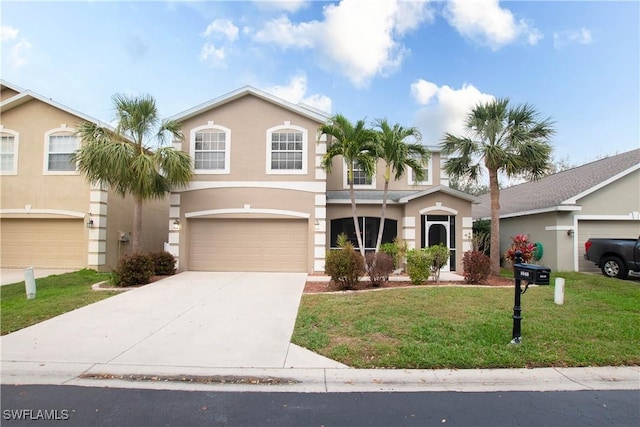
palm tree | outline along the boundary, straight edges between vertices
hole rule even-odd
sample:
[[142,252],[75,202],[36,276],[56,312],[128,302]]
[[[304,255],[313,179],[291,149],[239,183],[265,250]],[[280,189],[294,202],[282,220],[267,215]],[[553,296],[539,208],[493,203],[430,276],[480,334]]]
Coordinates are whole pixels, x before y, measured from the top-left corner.
[[473,182],[477,182],[484,168],[488,170],[491,205],[491,273],[498,276],[500,270],[499,231],[499,215],[500,211],[498,178],[500,173],[510,177],[524,177],[528,179],[538,179],[546,174],[549,169],[551,148],[549,141],[555,132],[552,121],[548,119],[538,120],[539,115],[531,105],[527,104],[510,107],[508,99],[502,98],[475,106],[466,118],[465,126],[468,136],[458,137],[446,132],[441,144],[443,154],[457,156],[446,161],[445,170],[451,177],[468,179]]
[[320,135],[328,135],[332,139],[328,142],[327,151],[322,159],[322,167],[329,173],[331,172],[333,159],[340,155],[347,164],[348,172],[348,179],[351,201],[352,212],[357,240],[360,253],[364,258],[364,246],[357,214],[355,198],[353,173],[354,165],[358,165],[368,177],[372,176],[375,171],[376,158],[375,135],[373,131],[367,128],[364,120],[360,120],[353,124],[341,114],[336,114],[321,126],[318,131]]
[[[132,252],[138,252],[141,247],[142,217],[142,205],[145,200],[163,199],[173,187],[182,187],[188,184],[192,176],[191,159],[188,153],[165,146],[168,135],[177,140],[182,140],[183,136],[178,123],[173,121],[161,121],[158,112],[154,98],[149,95],[134,97],[117,94],[112,97],[116,109],[117,123],[115,131],[88,121],[79,124],[77,132],[82,141],[81,147],[74,153],[74,159],[80,172],[84,174],[89,182],[111,188],[118,194],[122,196],[129,194],[134,197],[134,211],[132,237]],[[157,148],[153,149],[150,143],[157,140]]]
[[[425,178],[424,173],[424,167],[430,156],[429,151],[420,142],[422,137],[420,131],[414,127],[406,128],[398,124],[390,125],[386,119],[376,120],[375,125],[377,129],[376,137],[378,158],[385,162],[384,179],[384,185],[381,216],[375,251],[377,254],[381,245],[384,228],[389,182],[393,174],[394,179],[398,180],[412,168],[416,182],[421,181]],[[417,142],[406,142],[406,138],[413,138]]]

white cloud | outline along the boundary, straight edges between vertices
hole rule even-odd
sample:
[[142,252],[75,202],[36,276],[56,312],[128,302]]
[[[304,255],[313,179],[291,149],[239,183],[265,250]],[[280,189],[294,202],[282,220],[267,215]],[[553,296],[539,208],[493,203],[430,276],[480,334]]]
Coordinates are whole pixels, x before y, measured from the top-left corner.
[[3,43],[2,50],[7,53],[8,61],[8,66],[13,69],[19,68],[27,64],[29,61],[32,45],[26,38],[18,38],[20,30],[10,26],[0,26],[0,39]]
[[474,106],[481,102],[488,102],[496,98],[492,95],[483,93],[471,84],[465,84],[458,90],[445,85],[439,87],[434,83],[420,79],[411,85],[411,92],[414,99],[424,107],[417,111],[414,118],[414,125],[421,130],[424,142],[428,145],[438,145],[446,131],[456,135],[463,135],[465,130],[464,124],[468,114]]
[[260,0],[255,2],[257,6],[263,9],[284,10],[288,12],[296,12],[299,10],[308,6],[309,2],[305,0],[286,0],[268,1],[264,1]]
[[0,40],[3,41],[7,41],[16,39],[19,33],[19,30],[15,28],[8,26],[1,26],[0,29]]
[[566,30],[565,31],[557,32],[553,34],[554,46],[555,48],[559,49],[569,44],[575,43],[585,45],[591,44],[593,40],[591,32],[588,29],[582,28],[578,29]]
[[254,35],[254,40],[263,43],[274,43],[286,48],[311,48],[315,47],[316,41],[322,37],[322,24],[317,21],[306,22],[295,25],[290,21],[288,17],[284,15],[266,23],[265,26]]
[[205,37],[215,37],[222,36],[226,37],[229,41],[233,42],[237,39],[239,30],[230,20],[224,19],[216,19],[209,24],[206,29],[202,34]]
[[291,78],[291,79],[287,86],[273,86],[264,90],[267,92],[295,104],[303,103],[320,110],[324,112],[330,113],[332,108],[332,100],[328,97],[324,95],[318,94],[307,95],[307,79],[305,74],[299,74]]
[[431,21],[434,17],[428,7],[428,0],[409,2],[398,0],[391,0],[372,3],[366,0],[342,0],[339,4],[327,4],[323,10],[324,20],[292,23],[287,16],[283,16],[266,23],[262,29],[255,33],[254,40],[265,43],[273,43],[285,48],[312,48],[318,51],[319,63],[331,70],[335,70],[349,78],[353,84],[359,87],[366,86],[374,76],[388,74],[396,70],[401,64],[408,51],[399,40],[406,32],[417,29],[422,23]]
[[489,46],[492,50],[497,50],[523,37],[527,39],[527,43],[534,45],[542,38],[542,33],[522,19],[517,22],[510,10],[500,7],[499,0],[450,0],[445,7],[444,14],[449,23],[462,35],[478,43]]
[[220,66],[225,64],[223,62],[226,56],[224,48],[218,48],[213,44],[206,42],[201,50],[198,58],[203,62],[207,63],[214,66]]

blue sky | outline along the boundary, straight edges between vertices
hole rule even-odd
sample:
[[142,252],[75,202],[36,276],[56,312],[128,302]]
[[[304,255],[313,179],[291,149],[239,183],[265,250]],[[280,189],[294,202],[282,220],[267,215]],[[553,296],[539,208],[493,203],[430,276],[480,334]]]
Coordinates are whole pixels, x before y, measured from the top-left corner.
[[553,140],[554,155],[575,165],[640,147],[640,2],[636,1],[523,1],[501,2],[494,0],[420,1],[371,0],[259,2],[184,1],[172,0],[163,2],[91,1],[55,2],[3,1],[1,12],[2,42],[2,79],[45,96],[98,119],[113,120],[111,97],[114,93],[138,94],[149,93],[156,98],[164,118],[249,84],[295,103],[303,102],[332,113],[340,113],[352,120],[384,118],[421,129],[426,145],[437,145],[444,131],[460,134],[465,115],[474,104],[496,97],[508,97],[513,104],[532,103],[543,116],[555,119],[557,132]]

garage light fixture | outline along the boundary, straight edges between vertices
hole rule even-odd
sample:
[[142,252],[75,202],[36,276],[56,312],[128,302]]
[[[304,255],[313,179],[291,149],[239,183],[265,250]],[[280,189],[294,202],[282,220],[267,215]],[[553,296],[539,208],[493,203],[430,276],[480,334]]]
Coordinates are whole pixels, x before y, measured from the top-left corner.
[[86,224],[87,228],[93,228],[94,222],[91,216],[88,216],[88,218]]
[[574,231],[573,229],[569,229],[568,231],[567,229],[567,234],[569,237],[573,237],[574,235]]
[[180,222],[177,218],[175,221],[174,219],[173,226],[173,230],[180,230]]

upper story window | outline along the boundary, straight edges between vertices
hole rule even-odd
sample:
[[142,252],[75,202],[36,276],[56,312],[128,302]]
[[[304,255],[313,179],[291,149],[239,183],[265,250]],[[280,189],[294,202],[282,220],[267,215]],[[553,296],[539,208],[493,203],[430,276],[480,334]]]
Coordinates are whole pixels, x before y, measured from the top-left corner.
[[286,121],[284,125],[274,127],[267,130],[267,159],[266,172],[269,174],[307,174],[307,130],[301,127],[289,124],[291,123]]
[[79,138],[75,135],[73,130],[64,126],[50,131],[45,134],[45,147],[44,174],[76,174],[76,164],[71,160],[74,153],[79,147]]
[[[353,166],[353,182],[354,188],[360,188],[375,189],[375,173],[371,176],[367,176],[363,169],[361,165],[354,161]],[[349,188],[351,181],[349,178],[349,170],[345,161],[344,166],[344,176],[343,183],[345,188]]]
[[10,130],[3,129],[0,135],[0,175],[13,175],[17,174],[18,144],[18,133]]
[[208,125],[195,128],[191,131],[190,153],[194,161],[194,168],[196,173],[228,174],[230,171],[230,150],[231,134],[230,129],[217,125],[213,125],[210,121]]
[[408,178],[408,185],[431,185],[433,181],[432,180],[432,164],[431,159],[429,159],[427,165],[425,165],[423,169],[424,173],[424,178],[420,181],[416,181],[415,173],[413,169],[409,169]]

